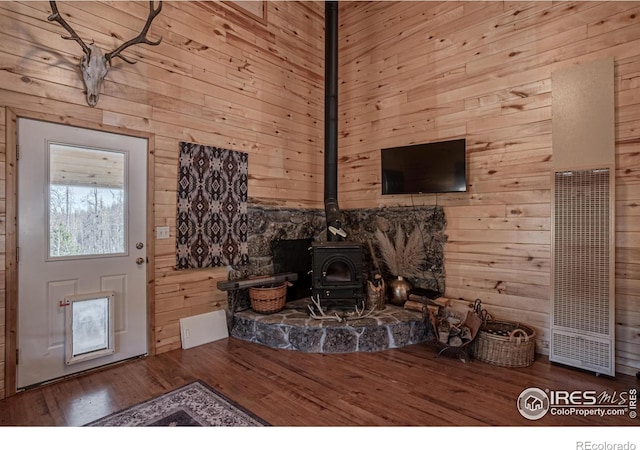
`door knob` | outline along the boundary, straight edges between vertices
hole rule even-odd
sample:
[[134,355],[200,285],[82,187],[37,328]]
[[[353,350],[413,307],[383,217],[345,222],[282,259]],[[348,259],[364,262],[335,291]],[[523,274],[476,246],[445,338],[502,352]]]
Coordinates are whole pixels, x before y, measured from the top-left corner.
[[139,258],[136,258],[136,264],[140,265],[144,263],[145,261],[145,259],[141,257],[137,257]]

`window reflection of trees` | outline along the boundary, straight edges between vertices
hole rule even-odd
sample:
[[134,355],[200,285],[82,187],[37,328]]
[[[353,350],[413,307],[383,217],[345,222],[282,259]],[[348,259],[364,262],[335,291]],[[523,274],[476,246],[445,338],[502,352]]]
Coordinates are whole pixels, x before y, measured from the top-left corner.
[[85,188],[72,186],[52,185],[50,189],[49,227],[50,235],[50,257],[57,257],[79,255],[85,255],[121,253],[125,252],[124,205],[124,193],[122,189],[104,188]]

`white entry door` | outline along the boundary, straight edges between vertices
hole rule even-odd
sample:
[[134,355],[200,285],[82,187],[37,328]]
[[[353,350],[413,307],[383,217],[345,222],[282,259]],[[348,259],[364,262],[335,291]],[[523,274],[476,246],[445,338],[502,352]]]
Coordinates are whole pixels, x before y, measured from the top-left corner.
[[145,139],[27,119],[18,119],[18,357],[17,375],[19,389],[147,353],[146,243],[147,143]]

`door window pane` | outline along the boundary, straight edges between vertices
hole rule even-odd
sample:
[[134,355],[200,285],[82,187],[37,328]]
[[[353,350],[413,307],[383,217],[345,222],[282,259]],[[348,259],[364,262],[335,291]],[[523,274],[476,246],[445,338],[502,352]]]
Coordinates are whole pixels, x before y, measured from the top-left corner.
[[121,254],[126,252],[125,205],[125,154],[119,152],[76,147],[50,143],[49,148],[49,210],[48,214],[49,226],[49,258],[68,257],[90,255],[104,255]]

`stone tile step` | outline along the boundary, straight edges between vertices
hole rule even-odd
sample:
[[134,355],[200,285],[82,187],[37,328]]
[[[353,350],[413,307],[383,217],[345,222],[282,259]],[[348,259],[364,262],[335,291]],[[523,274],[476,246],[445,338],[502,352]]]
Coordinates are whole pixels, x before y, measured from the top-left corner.
[[[431,337],[431,329],[425,322],[420,312],[408,310],[394,305],[388,305],[382,310],[376,310],[370,316],[363,318],[348,317],[340,322],[334,319],[315,319],[309,316],[307,307],[311,300],[304,299],[287,303],[282,311],[271,314],[262,314],[249,310],[236,312],[233,318],[231,335],[237,338],[275,348],[294,350],[313,353],[340,353],[380,351],[391,348],[396,348],[428,341]],[[337,310],[326,312],[326,316],[334,313],[344,316],[349,312]]]

